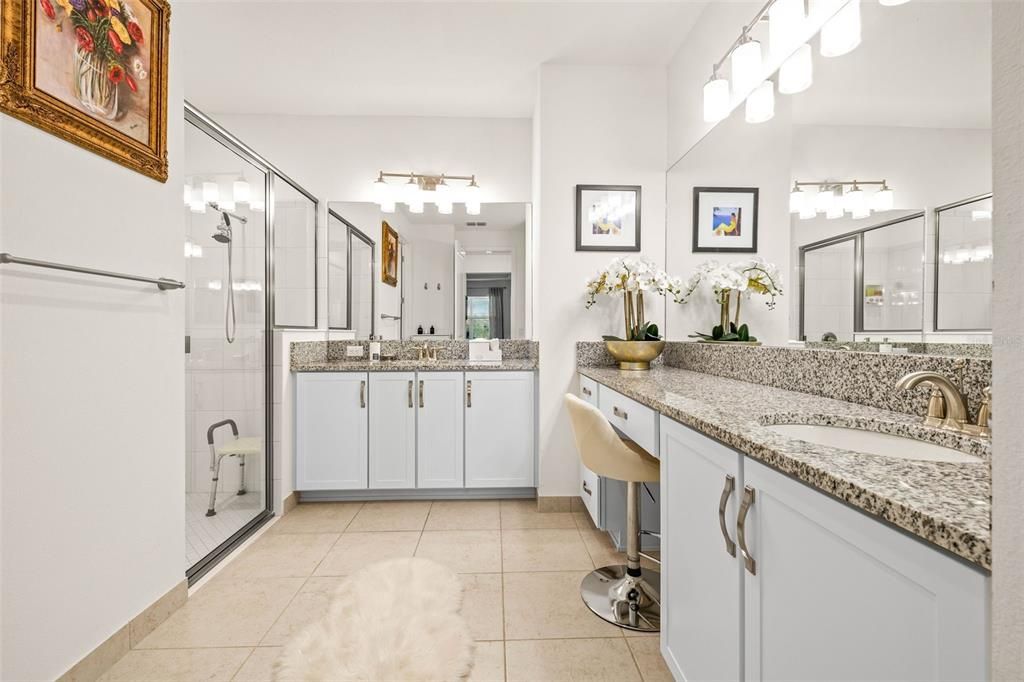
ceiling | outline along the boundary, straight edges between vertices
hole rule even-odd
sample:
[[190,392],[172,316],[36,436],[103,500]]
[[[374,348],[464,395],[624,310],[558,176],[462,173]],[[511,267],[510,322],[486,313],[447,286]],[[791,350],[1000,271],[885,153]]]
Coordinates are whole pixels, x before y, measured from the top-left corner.
[[815,53],[813,85],[801,94],[793,96],[793,119],[795,123],[815,124],[988,129],[991,121],[991,3],[974,0],[964,2],[919,0],[894,7],[881,6],[878,2],[862,2],[862,44],[849,54],[835,58],[824,58]]
[[[438,213],[436,205],[427,203],[422,214],[409,213],[405,204],[397,204],[396,209],[407,223],[418,225],[454,225],[456,230],[472,229],[501,230],[520,230],[524,228],[526,211],[529,205],[522,203],[482,203],[480,216],[467,216],[464,204],[454,204],[452,215],[442,215]],[[485,222],[487,226],[467,226],[467,222]]]
[[683,0],[596,2],[571,1],[493,2],[466,0],[459,2],[327,1],[179,0],[174,5],[174,33],[184,66],[186,97],[202,109],[222,113],[258,113],[304,115],[532,117],[537,69],[542,63],[641,65],[666,65],[706,5],[705,1]]

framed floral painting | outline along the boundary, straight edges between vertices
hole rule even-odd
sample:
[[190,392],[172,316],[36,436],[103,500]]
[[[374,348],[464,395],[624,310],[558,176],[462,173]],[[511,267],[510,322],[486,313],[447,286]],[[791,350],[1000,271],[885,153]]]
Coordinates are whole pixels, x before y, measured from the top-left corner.
[[167,180],[166,110],[167,106],[167,72],[170,8],[166,0],[0,0],[0,111],[162,182]]
[[383,282],[391,286],[396,287],[398,283],[399,239],[397,232],[384,220],[382,224],[381,277]]

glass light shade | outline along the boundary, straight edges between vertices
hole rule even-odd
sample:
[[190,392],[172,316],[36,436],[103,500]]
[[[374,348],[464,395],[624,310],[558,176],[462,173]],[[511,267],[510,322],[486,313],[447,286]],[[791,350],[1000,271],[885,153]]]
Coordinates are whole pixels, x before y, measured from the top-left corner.
[[716,123],[728,117],[730,107],[729,82],[723,78],[714,78],[706,83],[703,90],[703,113],[705,122]]
[[476,216],[480,215],[481,211],[481,206],[479,202],[472,202],[466,201],[466,211],[468,215]]
[[192,186],[189,184],[185,184],[183,190],[183,197],[185,206],[189,206],[192,204],[193,190]]
[[404,184],[402,188],[403,202],[410,206],[416,203],[422,204],[422,200],[420,194],[420,190],[418,182],[415,179],[411,178],[408,182]]
[[774,115],[774,83],[768,80],[761,83],[748,97],[746,101],[745,118],[748,123],[759,123],[769,121]]
[[389,214],[394,213],[396,208],[396,203],[392,200],[388,199],[381,202],[380,207],[381,212]]
[[836,201],[835,192],[831,189],[821,189],[815,197],[814,206],[817,213],[826,213]]
[[813,82],[813,63],[812,50],[810,44],[804,44],[793,53],[781,66],[779,72],[779,92],[783,94],[795,94],[807,89]]
[[435,195],[438,202],[451,201],[451,187],[443,178],[435,185]]
[[862,206],[864,207],[859,207],[852,211],[852,219],[863,219],[869,217],[871,213],[870,209],[866,206]]
[[243,204],[249,204],[251,197],[251,189],[249,183],[244,180],[239,180],[234,182],[232,187],[233,197],[236,203]]
[[848,0],[847,4],[843,7],[823,25],[820,34],[820,53],[826,57],[837,57],[848,53],[857,47],[861,41],[861,23],[860,0]]
[[894,194],[891,189],[884,187],[873,194],[871,198],[871,208],[876,211],[888,211],[894,209]]
[[864,191],[855,185],[854,188],[845,193],[843,200],[843,206],[845,210],[851,212],[856,217],[858,213],[869,212],[866,195]]
[[803,0],[776,0],[769,11],[769,47],[771,54],[780,57],[789,54],[803,36],[805,25],[804,4]]
[[733,92],[745,95],[762,79],[762,55],[760,42],[755,40],[749,40],[735,47],[730,57]]
[[219,199],[219,188],[216,182],[202,182],[202,197],[203,201],[209,203],[211,202],[216,203]]
[[790,194],[789,207],[791,213],[802,213],[805,206],[809,203],[807,193],[795,188]]
[[908,0],[879,0],[879,4],[883,6],[896,6],[904,4],[910,1]]
[[201,188],[197,188],[193,190],[190,202],[190,211],[197,214],[205,214],[206,210],[207,204],[203,199],[203,192]]
[[480,204],[480,188],[473,179],[469,185],[464,188],[463,194],[464,200],[467,204],[472,203]]
[[842,218],[845,214],[842,206],[840,202],[834,201],[830,207],[827,210],[825,214],[827,219],[835,219]]
[[439,197],[438,201],[437,206],[438,213],[442,215],[451,215],[453,212],[453,206],[451,202]]
[[382,205],[391,199],[391,192],[390,187],[386,181],[381,177],[379,177],[371,185],[372,202]]
[[814,207],[813,202],[807,201],[800,211],[799,215],[800,219],[806,220],[815,218],[817,214]]
[[415,214],[422,214],[424,211],[424,205],[423,201],[418,200],[414,200],[407,204],[409,212]]
[[236,202],[231,198],[225,198],[218,202],[218,206],[221,210],[230,212],[236,210]]
[[251,198],[250,203],[250,208],[255,212],[264,212],[266,208],[265,199],[261,198]]

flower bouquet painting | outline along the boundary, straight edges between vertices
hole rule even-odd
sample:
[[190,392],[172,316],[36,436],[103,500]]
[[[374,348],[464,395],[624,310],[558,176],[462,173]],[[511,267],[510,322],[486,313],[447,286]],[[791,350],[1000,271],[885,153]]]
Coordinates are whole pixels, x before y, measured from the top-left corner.
[[5,112],[158,179],[166,179],[166,88],[167,32],[170,11],[165,0],[31,0],[24,2],[3,1],[3,52],[14,55],[17,69],[6,63],[6,78],[0,78],[0,106]]
[[[702,284],[709,289],[720,308],[720,322],[713,327],[710,334],[697,332],[689,336],[705,343],[739,343],[751,345],[759,345],[757,338],[751,334],[748,325],[740,321],[742,299],[757,295],[767,296],[766,304],[770,311],[775,308],[777,296],[783,295],[781,275],[775,265],[756,257],[752,259],[723,264],[713,260],[702,263],[687,283],[685,292],[682,296],[683,301],[688,300]],[[732,307],[735,301],[735,313]]]

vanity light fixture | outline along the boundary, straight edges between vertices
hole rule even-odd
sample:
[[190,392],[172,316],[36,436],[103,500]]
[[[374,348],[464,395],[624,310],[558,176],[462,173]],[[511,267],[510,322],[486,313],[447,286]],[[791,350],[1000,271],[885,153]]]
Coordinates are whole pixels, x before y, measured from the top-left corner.
[[730,54],[732,82],[734,92],[741,95],[747,95],[758,82],[761,77],[762,65],[762,58],[761,43],[751,38],[745,29],[740,41]]
[[790,54],[799,43],[804,34],[806,18],[804,11],[804,0],[776,0],[768,10],[768,22],[769,50],[772,55],[779,56]]
[[[405,203],[411,213],[422,213],[426,203],[434,203],[442,215],[450,215],[453,211],[452,207],[454,203],[465,203],[469,215],[478,215],[480,211],[479,187],[475,175],[462,176],[443,174],[436,175],[411,172],[403,173],[395,173],[380,171],[371,186],[373,201],[379,205],[382,212],[393,213],[397,203]],[[407,181],[403,183],[389,183],[387,178],[402,178]],[[451,181],[459,181],[469,183],[464,187],[451,186]]]
[[[811,219],[822,212],[830,219],[841,218],[846,212],[856,219],[866,218],[874,211],[889,211],[894,207],[894,193],[885,179],[878,181],[834,181],[830,180],[816,181],[794,181],[790,196],[790,212],[799,213],[800,219]],[[809,194],[804,188],[817,188],[818,192],[811,202]],[[864,191],[863,186],[879,186],[878,190],[870,194]]]
[[795,94],[807,89],[813,83],[813,63],[812,50],[810,44],[803,44],[784,61],[780,68],[779,73],[778,89],[781,94]]
[[749,123],[761,123],[770,120],[774,115],[774,83],[770,80],[766,80],[756,87],[746,100],[745,113],[745,120]]
[[711,77],[704,87],[703,96],[704,122],[716,123],[726,118],[730,111],[730,98],[729,81],[718,76],[717,69],[714,69]]
[[[822,27],[820,34],[820,53],[825,57],[835,57],[845,55],[857,47],[861,41],[861,17],[860,6],[861,0],[848,0]],[[827,3],[835,4],[835,0],[826,0]]]
[[217,182],[202,182],[201,188],[202,192],[202,200],[207,203],[219,203],[219,188]]

